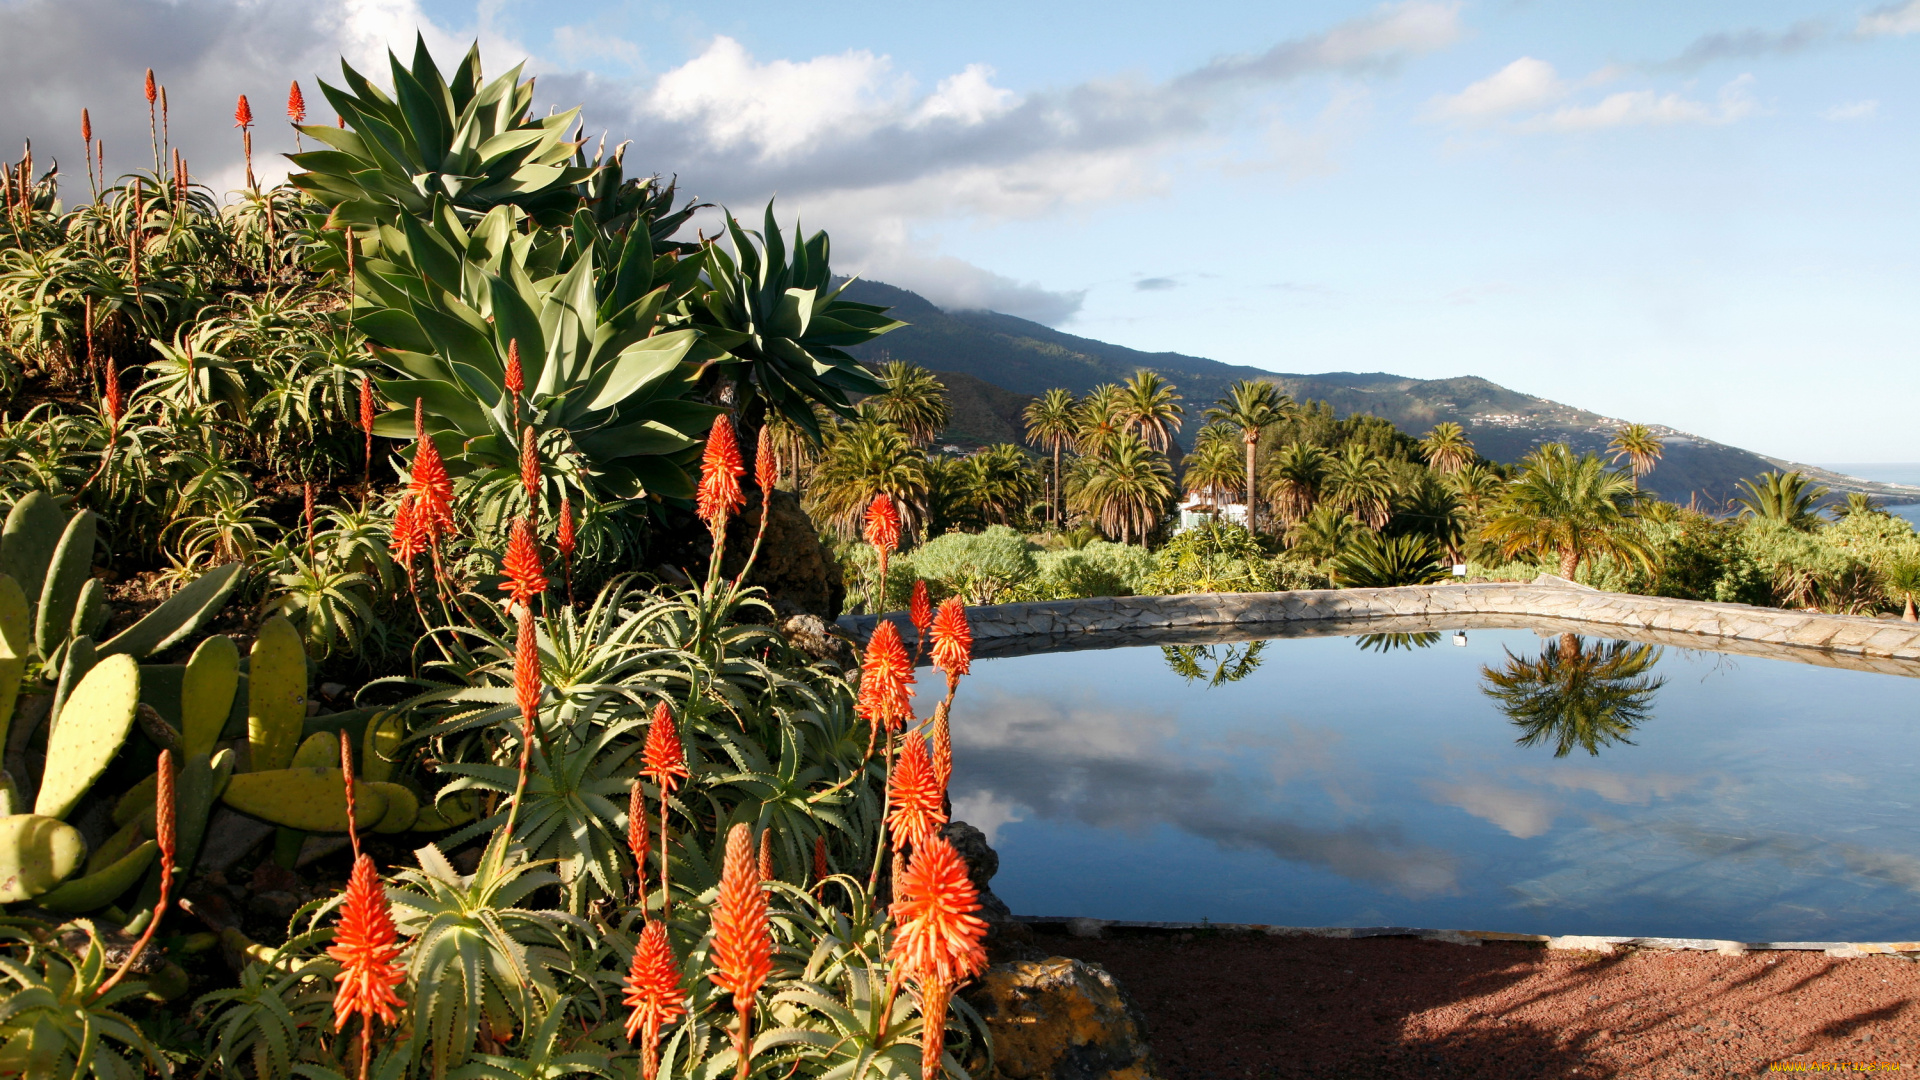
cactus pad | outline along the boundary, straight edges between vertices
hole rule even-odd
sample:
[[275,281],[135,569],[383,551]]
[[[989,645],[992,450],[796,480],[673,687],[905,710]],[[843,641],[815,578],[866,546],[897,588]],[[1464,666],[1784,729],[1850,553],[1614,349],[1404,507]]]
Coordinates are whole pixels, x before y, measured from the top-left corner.
[[152,863],[158,852],[157,841],[147,840],[108,865],[92,873],[66,882],[40,896],[37,901],[40,907],[57,914],[78,914],[103,907],[133,886]]
[[[412,791],[399,784],[384,782],[369,782],[360,786],[359,791],[379,790],[386,799],[386,812],[374,826],[374,831],[380,833],[397,833],[406,831],[412,827],[420,811],[419,801]],[[356,799],[360,796],[357,790]]]
[[181,681],[180,721],[185,752],[190,757],[211,753],[231,712],[239,680],[239,651],[233,639],[223,634],[206,638],[197,648],[188,662]]
[[307,669],[304,645],[297,629],[284,616],[274,616],[263,624],[251,649],[249,671],[248,741],[251,752],[250,771],[283,770],[291,765],[300,741],[306,710]]
[[[232,808],[277,825],[312,832],[344,832],[347,827],[343,772],[337,768],[305,767],[253,772],[236,775],[229,781],[220,799]],[[364,829],[377,823],[387,814],[386,795],[379,785],[357,785],[355,824]]]
[[78,830],[54,818],[29,814],[19,814],[0,818],[0,903],[18,902],[44,893],[72,874],[84,861],[87,845]]
[[132,657],[115,656],[100,662],[72,690],[48,742],[46,763],[34,813],[63,819],[106,768],[122,746],[133,723],[139,697],[139,667]]
[[92,511],[82,510],[69,521],[53,555],[41,593],[35,626],[36,644],[43,656],[50,656],[59,644],[72,636],[71,629],[85,583],[90,580],[99,519]]

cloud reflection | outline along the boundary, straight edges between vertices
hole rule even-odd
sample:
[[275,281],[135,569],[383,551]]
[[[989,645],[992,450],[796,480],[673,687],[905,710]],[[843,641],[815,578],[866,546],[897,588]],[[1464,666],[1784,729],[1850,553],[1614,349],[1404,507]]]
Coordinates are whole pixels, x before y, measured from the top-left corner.
[[[1274,777],[1288,774],[1289,739],[1277,738],[1217,747],[1196,742],[1171,713],[1114,707],[1088,698],[1078,701],[1018,696],[990,687],[957,702],[953,726],[957,768],[954,784],[955,806],[996,808],[1004,825],[1015,806],[1036,817],[1141,833],[1164,824],[1229,849],[1265,851],[1280,858],[1322,867],[1346,878],[1418,897],[1458,892],[1458,860],[1452,853],[1407,842],[1394,830],[1364,824],[1326,825],[1304,823],[1278,803]],[[1324,753],[1325,735],[1307,732],[1302,749]]]

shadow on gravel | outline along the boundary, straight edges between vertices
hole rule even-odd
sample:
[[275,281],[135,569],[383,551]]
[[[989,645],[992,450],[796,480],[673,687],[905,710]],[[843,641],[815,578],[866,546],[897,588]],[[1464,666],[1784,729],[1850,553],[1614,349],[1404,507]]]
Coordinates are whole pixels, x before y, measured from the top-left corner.
[[1405,1020],[1425,1011],[1505,989],[1527,977],[1526,965],[1539,951],[1496,944],[1473,948],[1428,942],[1235,937],[1176,940],[1149,937],[1085,940],[1046,936],[1035,943],[1049,951],[1105,965],[1148,1015],[1151,1042],[1165,1077],[1183,1080],[1263,1080],[1274,1078],[1604,1077],[1610,1072],[1587,1065],[1581,1046],[1563,1041],[1562,1033],[1520,1024],[1494,1024],[1427,1039],[1408,1036]]

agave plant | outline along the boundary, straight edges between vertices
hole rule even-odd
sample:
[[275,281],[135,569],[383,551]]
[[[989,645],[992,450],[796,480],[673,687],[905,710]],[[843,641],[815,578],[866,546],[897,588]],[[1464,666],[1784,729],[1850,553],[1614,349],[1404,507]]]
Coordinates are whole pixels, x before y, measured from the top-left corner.
[[1345,550],[1333,560],[1333,575],[1337,583],[1345,587],[1386,587],[1425,584],[1440,580],[1447,574],[1438,560],[1439,552],[1433,540],[1423,536],[1411,535],[1384,537],[1367,529],[1355,535]]
[[372,252],[379,252],[386,236],[376,228],[406,218],[429,218],[437,202],[464,218],[476,218],[501,205],[519,206],[543,225],[561,224],[579,203],[573,186],[592,176],[593,168],[571,164],[578,145],[566,137],[579,109],[532,119],[533,82],[519,80],[520,67],[483,84],[477,43],[448,79],[436,65],[419,37],[410,69],[389,53],[394,93],[388,95],[343,61],[344,89],[321,83],[323,94],[348,127],[302,126],[299,131],[331,149],[289,155],[302,170],[290,182],[330,211],[332,224],[351,226]]
[[[24,955],[0,961],[0,988],[5,989],[4,1010],[0,1010],[0,1073],[24,1076],[96,1077],[100,1080],[133,1080],[149,1069],[163,1077],[171,1076],[171,1065],[134,1019],[120,1009],[127,1000],[139,998],[148,988],[141,980],[122,981],[101,992],[115,972],[98,933],[90,922],[81,919],[60,928],[27,919],[0,919],[0,942],[24,949]],[[128,1060],[115,1046],[136,1052],[140,1065]],[[64,943],[72,937],[81,937],[85,944],[75,949]]]

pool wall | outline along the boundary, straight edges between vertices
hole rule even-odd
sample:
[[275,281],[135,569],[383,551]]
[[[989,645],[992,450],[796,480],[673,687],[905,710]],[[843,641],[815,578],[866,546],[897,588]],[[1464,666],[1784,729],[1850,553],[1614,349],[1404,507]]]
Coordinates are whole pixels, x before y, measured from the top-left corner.
[[[1920,623],[1603,592],[1547,575],[1526,583],[1496,582],[1361,589],[1112,597],[970,607],[968,613],[978,655],[988,656],[1151,643],[1221,641],[1308,635],[1513,627],[1558,630],[1920,676]],[[909,642],[916,636],[905,612],[882,616],[843,616],[838,627],[863,642],[881,617],[895,621]]]

